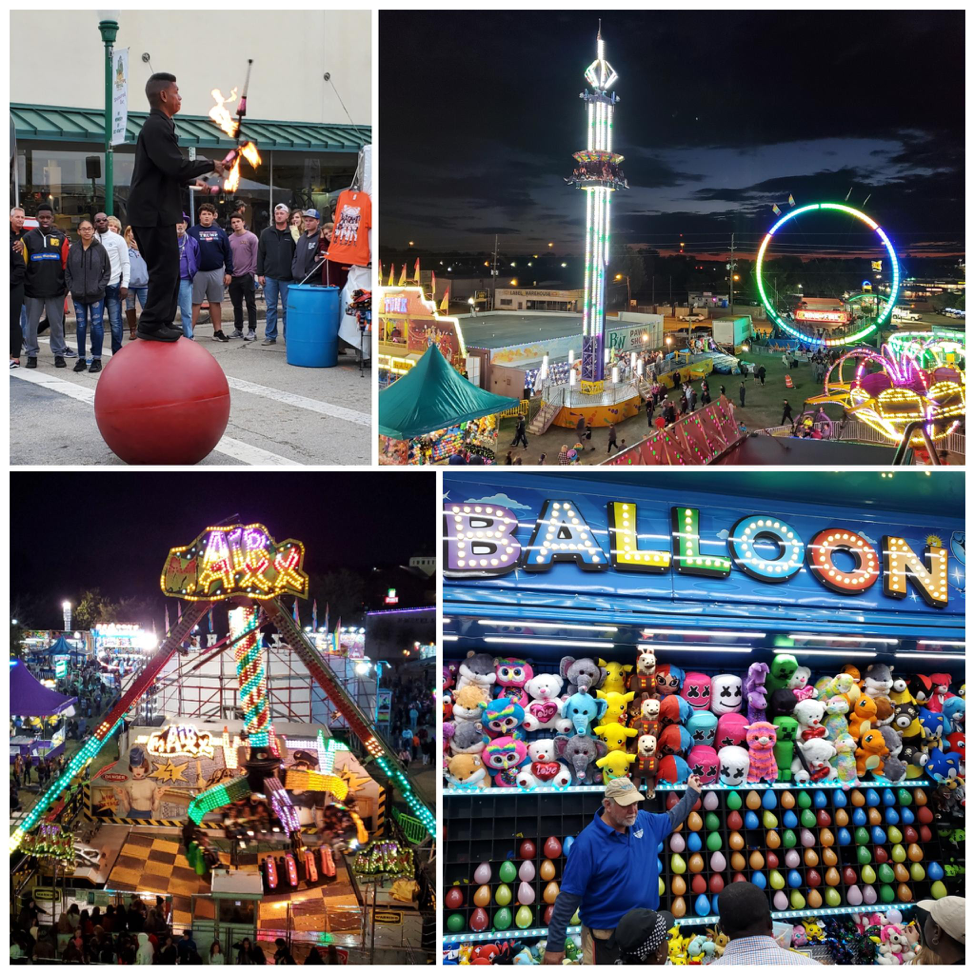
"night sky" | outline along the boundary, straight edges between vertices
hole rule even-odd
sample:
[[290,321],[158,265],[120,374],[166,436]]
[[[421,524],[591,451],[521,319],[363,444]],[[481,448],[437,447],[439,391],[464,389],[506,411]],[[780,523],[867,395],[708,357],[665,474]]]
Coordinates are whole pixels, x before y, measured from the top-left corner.
[[[675,252],[682,232],[687,254],[725,254],[733,230],[744,254],[752,253],[773,221],[772,202],[786,210],[789,192],[799,205],[828,199],[861,206],[887,230],[900,254],[930,255],[963,253],[964,201],[964,14],[950,11],[609,11],[601,12],[607,59],[619,74],[613,148],[622,155],[631,190],[614,194],[613,246],[634,245]],[[538,253],[551,240],[562,254],[581,250],[584,227],[582,194],[563,183],[573,166],[572,153],[584,147],[583,71],[594,58],[598,13],[383,11],[380,16],[381,239],[383,248],[403,248],[413,239],[419,252],[488,252],[497,233],[504,253]],[[856,221],[816,223],[812,217],[791,240],[793,254],[832,253],[873,244]]]
[[[277,542],[293,537],[305,543],[305,569],[309,574],[405,564],[412,555],[433,553],[435,546],[435,479],[430,476],[360,472],[294,473],[147,473],[100,472],[96,473],[13,473],[11,479],[11,601],[15,608],[19,595],[51,602],[54,612],[38,626],[60,628],[60,604],[65,598],[74,601],[83,590],[97,587],[115,600],[128,596],[153,600],[161,617],[166,602],[174,614],[176,601],[163,597],[158,582],[169,548],[189,543],[208,527],[227,520],[264,523]],[[35,516],[40,510],[61,512]]]

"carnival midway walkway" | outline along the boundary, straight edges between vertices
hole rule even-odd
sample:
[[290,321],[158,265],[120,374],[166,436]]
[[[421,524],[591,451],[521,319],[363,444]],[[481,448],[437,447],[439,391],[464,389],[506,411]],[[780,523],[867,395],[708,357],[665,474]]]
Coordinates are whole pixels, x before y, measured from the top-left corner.
[[[325,370],[288,366],[282,338],[273,347],[235,339],[225,344],[212,340],[212,326],[204,321],[196,329],[196,340],[217,359],[227,376],[231,392],[231,413],[227,432],[203,465],[264,465],[368,464],[371,457],[371,372],[367,369],[360,373],[355,349],[339,355],[339,365]],[[11,370],[10,461],[13,465],[36,464],[121,465],[98,433],[92,409],[97,375],[72,372],[76,359],[69,358],[65,369],[55,369],[48,336],[42,336],[38,368]],[[111,356],[108,340],[102,357],[106,366]],[[68,336],[69,347],[75,347],[73,335]],[[263,322],[259,322],[258,336],[263,334]]]

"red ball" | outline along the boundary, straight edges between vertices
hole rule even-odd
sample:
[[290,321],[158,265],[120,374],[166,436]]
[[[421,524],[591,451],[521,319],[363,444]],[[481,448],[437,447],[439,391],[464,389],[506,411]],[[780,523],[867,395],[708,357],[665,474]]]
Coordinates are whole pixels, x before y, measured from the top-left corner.
[[110,359],[97,382],[94,400],[95,419],[100,433],[108,446],[125,463],[136,465],[158,464],[163,465],[196,464],[210,454],[225,432],[230,414],[230,394],[227,379],[219,363],[205,348],[191,340],[181,337],[174,343],[139,340],[126,345]]

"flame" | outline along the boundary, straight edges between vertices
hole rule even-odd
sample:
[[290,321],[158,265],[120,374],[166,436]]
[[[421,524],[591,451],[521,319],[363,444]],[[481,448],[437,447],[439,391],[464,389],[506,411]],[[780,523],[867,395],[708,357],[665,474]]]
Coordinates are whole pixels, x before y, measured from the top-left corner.
[[229,175],[224,183],[224,189],[229,192],[234,192],[238,188],[240,179],[240,166],[241,158],[245,158],[255,170],[261,162],[261,158],[257,149],[253,142],[248,142],[238,149],[236,159]]
[[236,137],[238,126],[231,113],[226,107],[227,103],[231,103],[236,99],[237,89],[233,88],[227,97],[223,97],[220,89],[214,89],[210,92],[216,103],[209,111],[209,116],[231,139]]

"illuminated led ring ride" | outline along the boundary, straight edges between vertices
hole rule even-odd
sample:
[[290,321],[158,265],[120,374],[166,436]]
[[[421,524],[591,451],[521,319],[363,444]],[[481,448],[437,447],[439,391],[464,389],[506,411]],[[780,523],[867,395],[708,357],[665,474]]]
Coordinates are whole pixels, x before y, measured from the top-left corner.
[[[891,242],[881,227],[866,214],[844,204],[832,203],[817,203],[797,208],[785,215],[773,225],[762,242],[757,255],[756,266],[756,276],[760,298],[769,318],[785,333],[807,344],[831,347],[855,344],[864,340],[877,331],[889,317],[896,304],[900,279],[899,264]],[[834,210],[856,217],[872,229],[880,238],[890,258],[893,274],[890,293],[881,311],[869,325],[853,334],[837,338],[819,338],[804,332],[793,323],[782,318],[768,299],[762,276],[762,270],[765,253],[774,235],[782,225],[801,214],[820,210]]]

